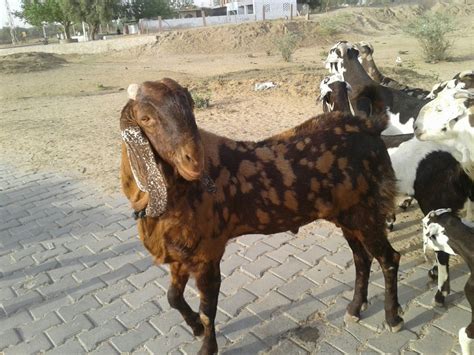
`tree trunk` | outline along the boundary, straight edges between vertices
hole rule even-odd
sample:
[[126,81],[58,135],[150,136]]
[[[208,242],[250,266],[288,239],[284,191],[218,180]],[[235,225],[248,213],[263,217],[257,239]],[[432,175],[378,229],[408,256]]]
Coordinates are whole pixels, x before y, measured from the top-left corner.
[[71,35],[70,31],[71,27],[71,22],[69,21],[64,21],[66,22],[62,23],[64,30],[65,39],[71,39]]
[[88,23],[89,27],[88,36],[89,34],[89,40],[96,40],[96,35],[98,31],[99,24],[95,23]]

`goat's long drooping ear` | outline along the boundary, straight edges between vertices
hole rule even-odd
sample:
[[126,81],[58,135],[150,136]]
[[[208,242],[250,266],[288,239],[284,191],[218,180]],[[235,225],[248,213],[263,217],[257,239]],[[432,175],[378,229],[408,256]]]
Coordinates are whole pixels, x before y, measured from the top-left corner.
[[132,101],[129,102],[122,111],[121,122],[121,132],[122,138],[126,146],[131,169],[136,182],[139,189],[149,194],[149,201],[146,210],[146,215],[150,217],[157,217],[165,212],[167,204],[167,189],[166,182],[161,167],[157,162],[150,144],[148,140],[138,125],[134,123]]

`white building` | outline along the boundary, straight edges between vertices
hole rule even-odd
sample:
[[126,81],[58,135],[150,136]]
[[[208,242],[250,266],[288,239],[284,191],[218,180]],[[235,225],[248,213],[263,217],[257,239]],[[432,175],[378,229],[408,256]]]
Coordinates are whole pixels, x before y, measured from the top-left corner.
[[261,20],[263,17],[263,13],[265,10],[265,19],[289,18],[291,13],[291,9],[293,9],[293,15],[296,15],[296,11],[297,7],[296,0],[241,0],[237,1],[227,0],[194,0],[194,4],[200,7],[207,7],[212,8],[225,6],[227,9],[227,15],[239,15],[243,16],[254,15],[256,20]]

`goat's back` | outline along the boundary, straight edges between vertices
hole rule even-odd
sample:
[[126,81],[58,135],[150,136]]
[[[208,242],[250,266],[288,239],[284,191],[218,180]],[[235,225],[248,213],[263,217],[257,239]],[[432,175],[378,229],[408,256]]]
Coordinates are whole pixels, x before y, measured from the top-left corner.
[[451,208],[454,212],[458,212],[463,208],[466,201],[469,198],[474,200],[474,183],[464,171],[458,161],[449,152],[439,151],[434,151],[427,155],[419,164],[414,185],[415,197],[419,204],[421,210],[426,214],[430,211],[442,208]]

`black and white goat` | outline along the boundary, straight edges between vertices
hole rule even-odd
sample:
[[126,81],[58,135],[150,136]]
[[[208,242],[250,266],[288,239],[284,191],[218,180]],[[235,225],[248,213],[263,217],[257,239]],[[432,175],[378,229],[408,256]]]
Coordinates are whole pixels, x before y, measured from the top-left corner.
[[371,79],[358,60],[359,52],[353,45],[347,42],[339,42],[330,49],[326,62],[326,66],[331,73],[338,73],[342,75],[345,81],[351,85],[352,90],[349,95],[354,111],[359,114],[354,98],[358,97],[360,92],[368,87],[376,87],[378,92],[384,103],[390,118],[390,126],[381,134],[386,135],[413,133],[413,124],[416,117],[426,101],[418,99],[398,90],[380,85]]
[[[473,273],[474,269],[474,228],[470,225],[466,225],[450,208],[445,209],[440,209],[429,212],[423,219],[423,227],[424,249],[429,248],[436,251],[452,255],[460,255],[464,260],[468,266],[471,272],[470,276],[465,285],[464,292],[467,299],[471,307],[471,321],[469,325],[459,330],[459,340],[463,355],[471,355],[474,351],[473,345],[474,341],[474,277]],[[438,288],[436,297],[444,298],[447,294],[449,275],[448,270],[448,265],[442,260],[437,259],[439,272],[438,277]]]
[[410,87],[406,85],[402,84],[395,80],[382,74],[379,70],[373,58],[374,48],[372,44],[367,42],[362,41],[355,44],[359,52],[359,60],[366,71],[373,80],[378,83],[384,86],[399,90],[405,93],[410,96],[415,97],[419,99],[426,99],[429,92],[423,89]]

